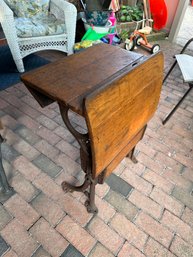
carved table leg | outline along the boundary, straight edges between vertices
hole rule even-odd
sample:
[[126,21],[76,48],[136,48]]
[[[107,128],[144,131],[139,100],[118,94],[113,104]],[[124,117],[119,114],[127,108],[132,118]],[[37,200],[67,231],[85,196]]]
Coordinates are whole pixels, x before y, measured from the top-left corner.
[[98,213],[98,209],[95,204],[95,188],[97,181],[91,181],[90,188],[90,192],[88,194],[88,199],[85,203],[85,205],[87,209],[88,212],[91,213],[96,213],[94,214]]
[[[77,191],[85,193],[85,194],[88,198],[85,203],[88,212],[92,213],[96,213],[99,211],[98,210],[95,204],[95,187],[98,180],[93,180],[92,177],[92,173],[91,169],[92,165],[92,160],[90,148],[90,141],[88,135],[89,134],[82,134],[73,128],[69,120],[68,115],[69,108],[59,103],[60,112],[63,120],[65,124],[69,130],[76,139],[80,146],[81,167],[85,173],[85,179],[82,185],[78,186],[75,186],[63,181],[61,185],[64,192],[70,192]],[[89,191],[86,190],[89,189]]]
[[0,136],[0,202],[3,203],[11,196],[14,194],[14,190],[13,189],[8,183],[6,175],[3,167],[2,160],[1,145],[3,141],[3,139],[1,135]]

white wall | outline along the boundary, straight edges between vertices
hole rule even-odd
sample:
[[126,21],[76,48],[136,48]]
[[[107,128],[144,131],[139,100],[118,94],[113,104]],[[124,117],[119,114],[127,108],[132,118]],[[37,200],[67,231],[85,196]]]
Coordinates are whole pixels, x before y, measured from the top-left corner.
[[172,25],[174,18],[174,17],[176,13],[177,8],[180,0],[165,0],[166,6],[167,6],[168,16],[167,22],[165,28],[168,32],[169,31]]

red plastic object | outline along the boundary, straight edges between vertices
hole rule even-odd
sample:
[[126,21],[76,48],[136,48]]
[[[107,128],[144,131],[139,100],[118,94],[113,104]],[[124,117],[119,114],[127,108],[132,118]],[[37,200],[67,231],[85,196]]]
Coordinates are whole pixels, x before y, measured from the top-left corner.
[[159,30],[163,28],[166,24],[167,20],[167,7],[164,1],[165,0],[149,0],[151,14],[154,21],[154,29]]
[[193,6],[193,0],[191,1],[191,5]]

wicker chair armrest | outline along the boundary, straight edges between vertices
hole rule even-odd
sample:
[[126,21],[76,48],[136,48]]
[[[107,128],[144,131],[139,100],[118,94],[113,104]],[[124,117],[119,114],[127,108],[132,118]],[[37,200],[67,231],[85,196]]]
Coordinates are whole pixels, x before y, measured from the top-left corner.
[[66,1],[62,0],[51,0],[50,7],[50,12],[56,15],[56,17],[61,19],[64,20],[68,41],[67,46],[68,44],[68,54],[72,54],[73,52],[73,47],[75,40],[76,27],[77,15],[77,11],[76,7],[72,4]]
[[11,17],[13,18],[14,16],[13,12],[6,3],[2,0],[1,2],[0,0],[0,22],[4,22],[7,18],[8,20],[10,16]]

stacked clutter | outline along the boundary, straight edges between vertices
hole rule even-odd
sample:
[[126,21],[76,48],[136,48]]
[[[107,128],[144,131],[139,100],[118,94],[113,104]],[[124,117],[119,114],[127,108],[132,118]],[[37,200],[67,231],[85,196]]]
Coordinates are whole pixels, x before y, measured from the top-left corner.
[[[102,42],[111,44],[120,42],[120,40],[116,35],[116,20],[115,15],[112,9],[110,9],[110,5],[112,5],[112,1],[106,0],[104,0],[102,4],[101,5],[101,1],[97,0],[90,1],[86,0],[85,4],[81,1],[82,4],[84,9],[84,16],[82,19],[86,32],[79,43],[76,43],[74,48],[75,52],[76,52],[97,43],[101,43],[102,40]],[[114,43],[114,38],[116,38]]]

